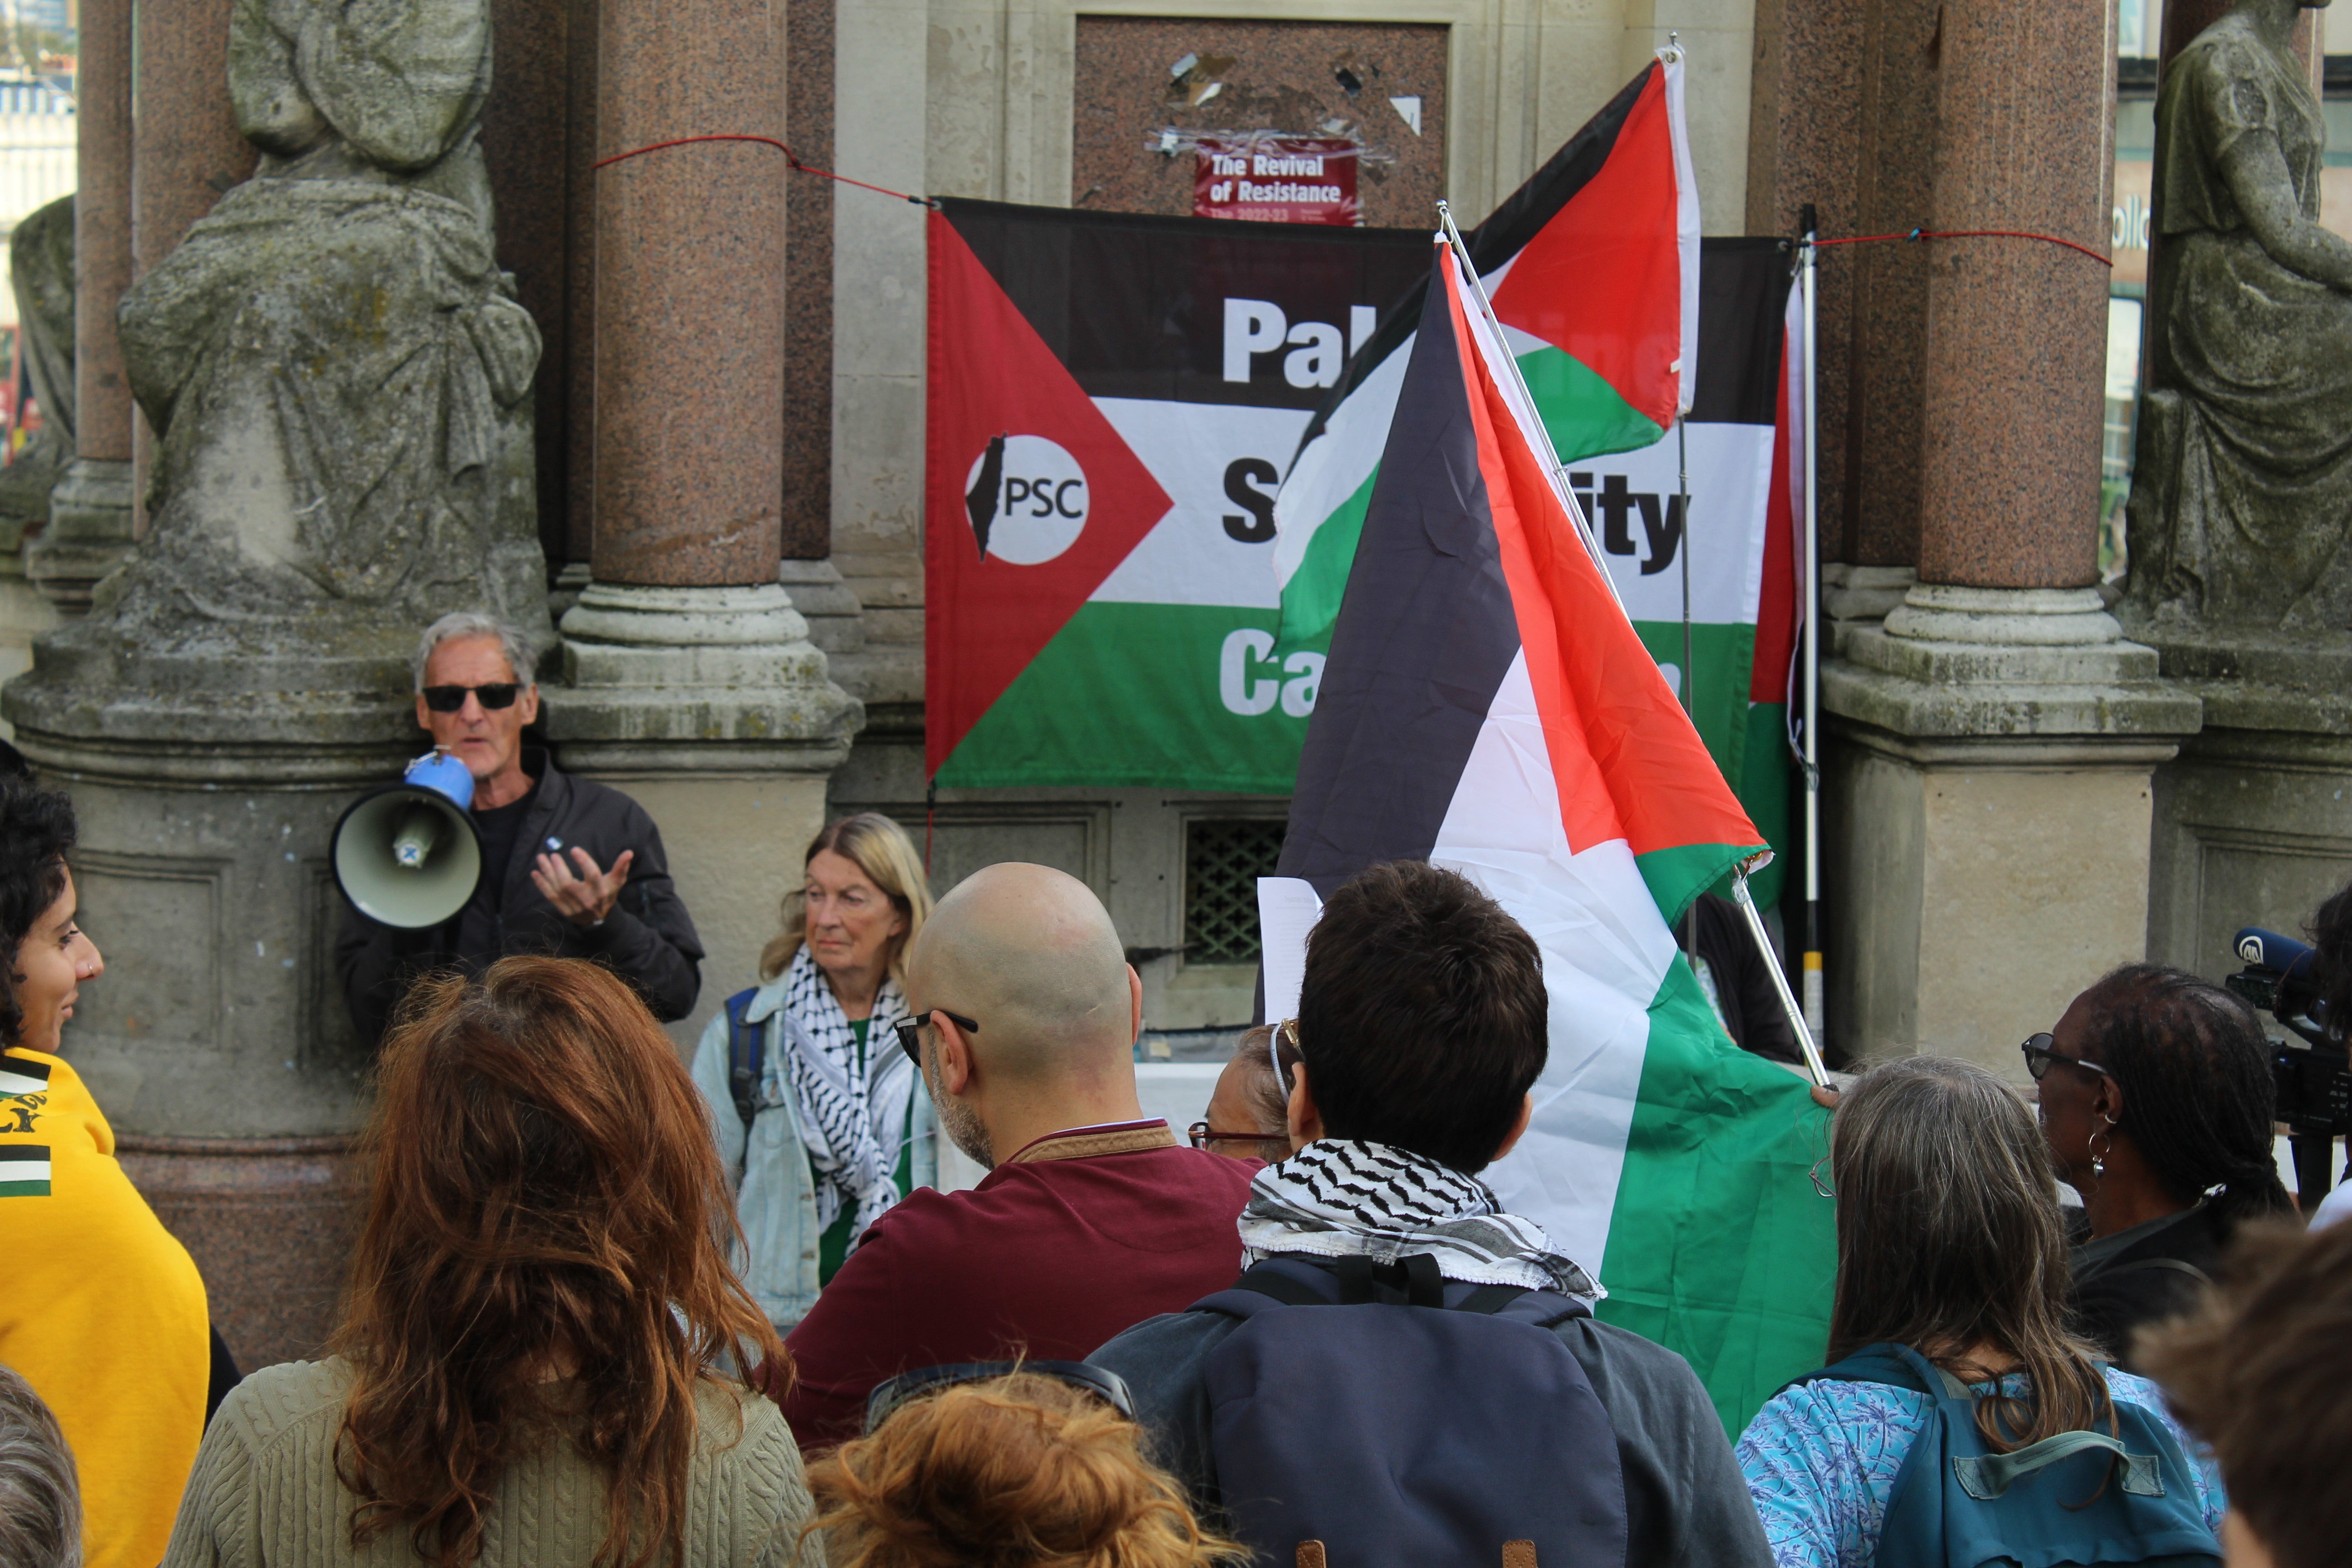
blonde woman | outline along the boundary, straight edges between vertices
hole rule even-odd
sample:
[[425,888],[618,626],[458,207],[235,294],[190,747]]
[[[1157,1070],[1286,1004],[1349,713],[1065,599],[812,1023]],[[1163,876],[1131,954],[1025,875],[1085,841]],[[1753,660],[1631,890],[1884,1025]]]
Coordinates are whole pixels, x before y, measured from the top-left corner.
[[904,1016],[902,958],[933,906],[919,855],[900,826],[879,814],[862,814],[829,824],[807,847],[803,884],[783,900],[782,931],[761,953],[759,985],[732,995],[704,1033],[694,1061],[693,1077],[710,1105],[719,1149],[733,1180],[747,1250],[742,1270],[756,1300],[781,1333],[804,1317],[859,1234],[911,1189],[937,1180],[937,1136],[932,1107],[912,1063],[898,1048],[890,1026]]

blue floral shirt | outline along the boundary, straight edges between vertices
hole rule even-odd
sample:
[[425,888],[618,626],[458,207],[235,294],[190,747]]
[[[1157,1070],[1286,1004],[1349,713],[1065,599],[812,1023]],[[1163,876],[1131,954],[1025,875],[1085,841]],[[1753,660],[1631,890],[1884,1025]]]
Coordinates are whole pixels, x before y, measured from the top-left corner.
[[[1872,1568],[1896,1475],[1935,1407],[1927,1394],[1878,1384],[1822,1381],[1781,1392],[1765,1405],[1743,1433],[1735,1450],[1778,1568]],[[2226,1503],[2217,1468],[2209,1452],[2173,1419],[2154,1383],[2112,1367],[2105,1373],[2113,1398],[2151,1410],[2174,1435],[2190,1459],[2201,1513],[2209,1528],[2218,1531]],[[2021,1394],[2023,1379],[2011,1377],[2005,1391]]]

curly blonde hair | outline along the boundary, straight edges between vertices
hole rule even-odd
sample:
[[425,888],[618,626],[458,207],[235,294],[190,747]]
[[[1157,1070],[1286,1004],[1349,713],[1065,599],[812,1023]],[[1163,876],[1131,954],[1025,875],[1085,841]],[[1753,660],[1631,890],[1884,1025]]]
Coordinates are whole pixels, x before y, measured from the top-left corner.
[[1140,1428],[1097,1397],[1067,1384],[1030,1372],[950,1387],[895,1412],[875,1434],[848,1443],[816,1463],[808,1479],[822,1512],[808,1529],[826,1531],[831,1568],[1226,1568],[1249,1563],[1248,1549],[1201,1529],[1179,1484],[1144,1455]]

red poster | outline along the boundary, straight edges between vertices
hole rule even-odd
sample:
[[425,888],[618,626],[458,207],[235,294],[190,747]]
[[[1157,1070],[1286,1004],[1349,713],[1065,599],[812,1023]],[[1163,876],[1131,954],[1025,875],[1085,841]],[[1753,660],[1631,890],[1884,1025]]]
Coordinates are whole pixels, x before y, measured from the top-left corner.
[[1203,136],[1198,136],[1193,215],[1202,217],[1360,226],[1361,217],[1357,191],[1358,146],[1346,139],[1265,135]]

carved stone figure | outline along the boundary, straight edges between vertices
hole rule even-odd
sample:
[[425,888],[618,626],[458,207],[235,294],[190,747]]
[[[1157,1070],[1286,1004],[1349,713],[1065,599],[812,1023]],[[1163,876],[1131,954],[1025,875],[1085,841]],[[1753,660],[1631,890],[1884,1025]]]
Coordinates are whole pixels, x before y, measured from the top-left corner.
[[529,390],[540,352],[539,333],[493,259],[492,206],[478,129],[491,78],[489,0],[234,0],[228,85],[240,128],[264,153],[254,177],[226,193],[173,254],[124,296],[119,320],[131,385],[160,438],[149,500],[152,533],[103,600],[121,629],[182,635],[190,623],[315,622],[326,637],[359,623],[414,626],[458,604],[491,608],[526,623],[544,624],[544,567],[535,531]]
[[42,424],[0,471],[0,552],[15,552],[27,531],[46,524],[49,515],[49,493],[75,456],[75,360],[74,198],[68,195],[38,209],[18,224],[10,238],[10,263],[25,366]]
[[2324,128],[2306,70],[2290,46],[2298,0],[2242,0],[2168,63],[2158,93],[2154,206],[2157,229],[2148,296],[2145,386],[2129,517],[2129,617],[2154,629],[2227,626],[2301,634],[2352,626],[2352,245],[2319,226]]

